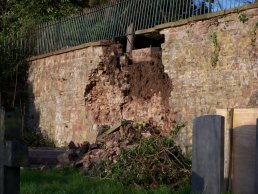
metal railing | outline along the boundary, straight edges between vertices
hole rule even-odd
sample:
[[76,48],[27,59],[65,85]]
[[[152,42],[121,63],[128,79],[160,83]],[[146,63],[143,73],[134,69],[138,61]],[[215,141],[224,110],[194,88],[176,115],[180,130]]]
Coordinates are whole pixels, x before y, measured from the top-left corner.
[[91,11],[86,13],[82,13],[56,21],[40,24],[33,29],[31,29],[27,38],[18,38],[22,35],[16,37],[17,39],[8,44],[0,46],[0,52],[4,49],[8,51],[8,48],[13,51],[32,56],[44,54],[62,49],[79,45],[85,43],[96,41],[113,39],[119,37],[126,36],[127,28],[129,25],[133,23],[134,31],[151,28],[157,25],[180,20],[183,19],[208,13],[221,11],[234,8],[240,7],[246,4],[254,3],[256,0],[120,0],[120,1],[96,8]]

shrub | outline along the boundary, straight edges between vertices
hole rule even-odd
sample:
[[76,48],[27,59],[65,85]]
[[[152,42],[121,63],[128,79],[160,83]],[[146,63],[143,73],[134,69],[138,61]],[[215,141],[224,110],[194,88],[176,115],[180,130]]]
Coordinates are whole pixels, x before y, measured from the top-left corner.
[[190,160],[185,157],[182,153],[180,148],[176,146],[173,140],[168,138],[162,137],[157,135],[149,138],[140,140],[139,144],[134,148],[123,150],[122,151],[118,159],[117,163],[111,165],[108,171],[108,176],[127,185],[135,184],[146,188],[158,185],[170,185],[177,188],[189,183],[190,179],[191,170]]

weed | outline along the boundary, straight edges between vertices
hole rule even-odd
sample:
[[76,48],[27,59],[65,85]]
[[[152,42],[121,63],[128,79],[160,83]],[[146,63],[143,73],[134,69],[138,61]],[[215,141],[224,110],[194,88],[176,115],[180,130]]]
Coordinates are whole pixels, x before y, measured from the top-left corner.
[[214,32],[211,37],[212,39],[212,48],[211,63],[212,67],[216,67],[217,64],[219,59],[219,55],[220,49],[218,45],[218,43],[217,32]]
[[235,8],[233,12],[236,13],[238,13],[239,15],[240,11],[238,8]]
[[171,134],[172,138],[175,138],[181,129],[185,127],[185,125],[184,124],[180,124],[176,126],[174,130],[171,131]]
[[239,20],[243,23],[244,23],[249,20],[245,14],[241,13],[240,12],[238,19],[239,17]]
[[255,26],[254,24],[254,26],[251,32],[251,37],[252,35],[251,42],[251,46],[254,47],[256,46],[256,31],[258,27],[258,21]]

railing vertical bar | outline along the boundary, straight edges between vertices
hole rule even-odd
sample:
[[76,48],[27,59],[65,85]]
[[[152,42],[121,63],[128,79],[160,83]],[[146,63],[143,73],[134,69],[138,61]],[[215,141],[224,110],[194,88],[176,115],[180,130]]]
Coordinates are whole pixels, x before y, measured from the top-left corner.
[[103,37],[102,37],[104,40],[109,39],[111,38],[108,36],[109,29],[110,27],[110,23],[106,21],[109,21],[107,20],[111,18],[111,3],[109,3],[107,7],[106,5],[103,16],[103,24],[104,28]]
[[84,37],[85,42],[89,42],[90,36],[89,30],[90,26],[90,19],[89,15],[84,13],[83,15],[84,27],[83,31],[85,36]]
[[153,22],[155,18],[155,8],[154,4],[155,6],[155,1],[153,2],[154,1],[150,1],[153,3],[150,3],[150,9],[151,15],[149,21],[149,26],[154,27]]
[[169,0],[168,9],[168,22],[172,22],[172,16],[171,18],[172,8],[172,0]]
[[51,26],[52,22],[50,22],[48,28],[49,26],[49,38],[48,36],[49,42],[49,52],[52,52],[53,50],[53,46],[55,43],[53,40],[53,28],[52,24]]
[[107,16],[108,18],[109,12],[108,7],[105,6],[102,11],[102,14],[100,19],[102,23],[102,30],[103,28],[101,38],[102,40],[106,40],[106,32],[108,28],[108,24],[106,22]]
[[114,23],[115,25],[115,16],[114,18],[115,14],[113,4],[111,3],[109,16],[110,20],[110,22],[107,18],[106,21],[106,23],[110,24],[109,25],[109,29],[108,27],[107,33],[108,39],[112,39],[114,37],[113,34],[113,32],[115,27]]
[[148,21],[150,9],[149,8],[149,4],[148,0],[145,0],[146,4],[145,2],[145,7],[144,11],[145,9],[144,13],[145,13],[144,17],[145,19],[143,21],[143,29],[147,29],[148,27]]
[[112,38],[115,37],[118,27],[118,23],[117,25],[118,16],[117,18],[120,8],[121,4],[116,4],[118,5],[113,5],[112,8],[112,24],[110,30]]
[[169,10],[169,6],[168,5],[170,0],[165,0],[165,11],[164,15],[165,21],[167,24],[169,21],[168,14]]
[[81,36],[80,35],[79,30],[81,26],[79,25],[77,25],[78,19],[75,20],[75,16],[72,16],[71,23],[71,27],[75,29],[72,29],[74,34],[74,38],[75,38],[72,43],[72,46],[75,46],[82,41],[80,41]]
[[75,20],[75,16],[72,16],[71,21],[71,27],[74,28],[70,30],[73,30],[73,35],[74,33],[73,37],[74,35],[74,40],[72,39],[73,41],[71,46],[76,46],[79,42],[80,44],[80,35],[78,29],[79,31],[80,25],[77,25],[78,20],[79,19]]
[[41,55],[42,54],[41,51],[42,46],[41,48],[42,40],[42,33],[40,29],[41,23],[38,25],[38,29],[37,30],[39,35],[39,39],[36,43],[38,55]]
[[98,17],[98,22],[100,26],[100,30],[98,40],[104,40],[104,38],[105,30],[106,26],[102,24],[105,22],[105,16],[104,18],[105,14],[105,9],[107,8],[103,8],[98,11],[99,12]]
[[68,21],[68,28],[67,33],[69,34],[68,39],[68,43],[69,41],[68,47],[72,47],[75,46],[74,42],[78,42],[78,34],[76,33],[77,29],[75,25],[73,24],[76,24],[72,21],[74,21],[73,18],[74,18],[72,15],[71,17]]
[[100,8],[97,12],[96,16],[96,20],[98,25],[97,24],[98,30],[97,35],[98,33],[97,40],[102,40],[103,38],[103,32],[104,28],[103,30],[103,25],[102,25],[104,20],[103,15],[103,8]]
[[87,16],[89,19],[89,24],[88,28],[89,40],[88,39],[89,42],[92,41],[93,37],[94,37],[93,32],[94,28],[93,30],[93,13],[88,13]]
[[135,25],[136,25],[135,28],[136,30],[140,30],[141,28],[140,27],[141,21],[140,23],[141,19],[141,16],[140,18],[141,14],[141,9],[143,2],[142,0],[135,0],[138,1],[138,6],[139,4],[137,12],[137,21]]
[[102,24],[103,18],[101,18],[102,13],[103,9],[102,8],[98,8],[100,9],[95,12],[96,13],[95,16],[95,28],[96,40],[100,40],[102,38],[103,28]]
[[46,23],[45,28],[46,33],[46,37],[48,41],[47,42],[47,53],[51,52],[50,51],[50,41],[51,43],[50,34],[50,27],[48,23]]
[[126,36],[127,32],[128,22],[129,24],[128,19],[129,13],[128,15],[128,10],[129,4],[128,6],[128,1],[124,1],[125,5],[125,9],[122,10],[122,15],[125,19],[123,21],[123,19],[120,21],[121,29],[119,36],[121,36],[123,33],[123,35],[125,34]]
[[94,33],[94,37],[93,41],[98,41],[99,39],[100,30],[98,28],[99,22],[98,24],[99,20],[99,12],[101,11],[97,10],[100,8],[97,7],[93,14],[93,17],[94,21],[93,19],[94,23],[93,21],[94,30],[93,35]]
[[211,5],[210,7],[211,3],[211,0],[209,0],[208,3],[208,13],[210,13]]
[[174,19],[175,17],[176,10],[175,12],[176,8],[176,2],[175,1],[177,0],[172,0],[172,7],[171,20],[172,22],[176,20]]
[[195,9],[195,0],[193,0],[192,11],[193,16],[196,16]]
[[190,16],[188,16],[189,12],[188,14],[188,8],[190,5],[189,4],[189,0],[186,0],[186,7],[184,9],[184,17],[185,15],[184,19],[185,19]]
[[74,37],[75,29],[73,29],[72,20],[72,15],[67,21],[67,27],[69,28],[66,28],[67,38],[68,36],[67,41],[67,48],[72,47],[73,45],[73,43],[76,39],[76,37]]
[[183,19],[183,15],[184,3],[185,0],[180,0],[180,8],[178,20]]
[[89,24],[90,26],[89,22],[89,19],[88,14],[83,13],[82,16],[83,20],[82,24],[83,22],[83,27],[82,31],[83,29],[84,39],[82,39],[86,42],[88,42],[90,36],[89,32],[88,28],[89,30]]
[[158,5],[158,14],[159,12],[157,19],[157,25],[161,24],[162,22],[161,23],[162,15],[162,6],[163,2],[160,1]]
[[139,12],[140,12],[139,17],[140,21],[139,19],[139,29],[138,30],[144,29],[143,28],[143,23],[141,22],[142,20],[142,15],[144,15],[144,11],[145,5],[144,7],[145,3],[145,0],[141,0],[141,4]]
[[[37,27],[37,34],[39,34],[39,40],[37,41],[35,46],[37,47],[37,55],[38,55],[42,54],[40,52],[40,47],[39,49],[41,42],[42,39],[41,34],[39,29],[40,25],[40,23]],[[39,42],[38,43],[38,41],[39,41]]]
[[155,26],[157,23],[158,7],[159,0],[153,0],[155,4],[153,8],[154,14],[154,18],[152,24],[152,26]]
[[179,1],[182,1],[180,0],[176,0],[175,13],[175,21],[179,20],[178,19],[178,16],[180,12],[179,11]]
[[205,7],[206,9],[205,4],[205,2],[206,1],[202,0],[200,4],[199,5],[199,9],[197,13],[197,15],[200,15],[205,14]]
[[125,31],[127,34],[127,29],[130,24],[131,26],[132,20],[131,18],[132,14],[133,11],[132,8],[134,2],[132,1],[126,1],[128,2],[127,11],[127,25],[125,27]]
[[62,19],[60,19],[59,21],[58,19],[56,26],[57,24],[56,28],[55,37],[57,38],[58,42],[59,43],[55,46],[57,49],[61,49],[63,46],[62,42],[63,44],[64,40],[63,42],[64,36],[64,35],[62,27]]
[[137,0],[136,0],[132,2],[134,3],[133,4],[131,12],[132,14],[131,15],[131,19],[130,23],[133,23],[133,30],[136,31],[136,27],[135,26],[136,24],[135,17],[136,19],[135,12],[137,9]]

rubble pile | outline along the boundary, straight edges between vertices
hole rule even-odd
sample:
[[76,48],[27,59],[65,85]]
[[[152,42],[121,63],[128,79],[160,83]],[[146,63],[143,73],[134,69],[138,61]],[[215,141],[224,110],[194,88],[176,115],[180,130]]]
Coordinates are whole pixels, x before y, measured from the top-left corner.
[[99,130],[100,132],[96,141],[93,145],[88,142],[85,142],[80,145],[76,145],[71,141],[68,146],[68,150],[64,153],[58,156],[59,165],[66,166],[72,166],[76,167],[81,168],[86,172],[90,171],[92,167],[97,164],[101,164],[102,161],[105,161],[111,164],[117,162],[117,158],[121,152],[122,149],[126,150],[135,147],[138,143],[140,139],[144,138],[148,138],[152,136],[161,133],[157,129],[150,124],[145,122],[141,122],[135,123],[131,121],[124,121],[111,128],[107,126],[101,126]]
[[[107,126],[102,126],[99,130],[100,132],[96,142],[93,145],[88,142],[76,146],[73,142],[70,143],[66,152],[58,156],[58,160],[61,166],[70,166],[79,168],[91,176],[108,176],[120,180],[120,179],[124,180],[130,184],[134,183],[135,177],[139,177],[140,174],[144,179],[141,178],[135,183],[145,187],[152,184],[156,185],[165,183],[166,184],[178,184],[182,181],[189,180],[190,174],[190,163],[185,158],[181,152],[180,148],[176,146],[172,140],[161,136],[160,131],[151,124],[150,123],[142,122],[135,123],[131,121],[124,121],[111,128]],[[135,169],[134,173],[131,169],[126,175],[123,174],[123,170],[116,171],[116,169],[123,169],[127,171],[127,167],[134,168],[134,164],[136,168],[140,168],[140,170]],[[145,175],[148,176],[148,172],[152,178],[152,173],[154,173],[154,179],[145,179]],[[162,182],[157,181],[161,176],[162,178]],[[156,178],[156,173],[160,177]],[[129,180],[128,182],[128,176],[131,176]],[[125,154],[129,152],[129,156]]]

